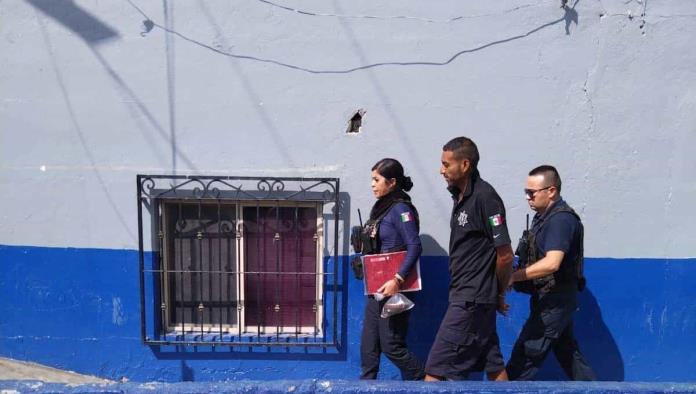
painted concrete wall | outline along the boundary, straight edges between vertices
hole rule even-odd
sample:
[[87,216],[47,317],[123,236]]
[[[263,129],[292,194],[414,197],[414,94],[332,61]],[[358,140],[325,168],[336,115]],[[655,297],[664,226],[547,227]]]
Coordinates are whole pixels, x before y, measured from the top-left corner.
[[[357,373],[357,334],[360,323],[359,283],[351,282],[347,348],[341,360],[267,360],[230,356],[193,360],[190,354],[166,361],[138,342],[135,175],[139,173],[339,177],[353,208],[370,209],[369,168],[379,157],[399,157],[416,184],[412,194],[422,216],[422,230],[429,240],[423,263],[431,262],[434,283],[444,287],[450,202],[437,171],[442,143],[457,135],[471,136],[480,145],[482,176],[495,186],[508,207],[508,224],[512,235],[521,231],[527,209],[521,191],[527,170],[541,163],[556,164],[564,180],[564,197],[583,214],[591,295],[584,304],[614,343],[612,379],[645,380],[696,380],[693,305],[695,268],[696,190],[696,56],[692,40],[696,32],[696,3],[687,1],[576,1],[563,10],[558,1],[438,2],[377,3],[369,1],[221,1],[187,2],[131,0],[116,2],[90,1],[4,0],[0,9],[0,196],[1,291],[0,354],[117,378],[184,380],[191,374],[204,380],[264,376],[264,365],[279,374],[351,377]],[[511,320],[501,320],[503,345],[509,348],[526,315],[524,298],[516,298]],[[346,135],[347,121],[358,108],[367,111],[361,134]],[[414,335],[420,352],[427,352],[429,332]],[[422,302],[435,308],[427,318],[435,322],[443,306],[434,299]],[[596,340],[598,361],[604,342]],[[656,356],[665,370],[653,368]],[[349,221],[358,222],[354,209]]]
[[[482,173],[507,201],[512,230],[521,228],[526,208],[520,190],[528,169],[545,161],[557,165],[565,181],[565,197],[582,212],[588,227],[588,255],[619,257],[694,257],[695,212],[688,204],[696,198],[696,158],[690,153],[696,141],[695,53],[691,42],[696,24],[696,4],[686,1],[615,2],[581,1],[565,12],[556,1],[502,1],[463,5],[456,1],[387,5],[368,1],[279,3],[315,14],[307,16],[266,2],[77,1],[3,1],[0,81],[2,88],[2,187],[23,192],[2,194],[4,205],[30,207],[31,217],[22,209],[7,210],[2,216],[2,237],[5,244],[117,248],[134,248],[136,231],[133,180],[136,173],[201,173],[339,176],[357,208],[370,206],[369,167],[384,155],[402,159],[416,186],[412,192],[424,217],[422,229],[443,244],[447,238],[448,198],[437,173],[441,145],[454,135],[469,135],[480,145]],[[344,134],[348,119],[358,107],[367,111],[363,133],[354,137]],[[645,228],[648,223],[660,231],[625,231]]]
[[[0,349],[4,357],[31,361],[116,380],[123,378],[136,381],[193,381],[291,379],[355,379],[359,373],[359,346],[364,300],[362,283],[348,275],[349,265],[343,264],[342,299],[347,299],[345,321],[341,320],[341,331],[346,333],[338,349],[256,348],[146,346],[141,343],[137,251],[124,250],[46,248],[0,246],[3,272],[0,280],[0,316]],[[696,324],[693,283],[696,278],[696,259],[593,259],[586,260],[587,289],[579,295],[579,309],[575,317],[575,332],[581,348],[601,380],[620,381],[696,381],[696,344],[693,340]],[[446,307],[447,289],[447,257],[430,256],[421,258],[424,288],[416,297],[409,333],[409,347],[422,359],[426,358]],[[528,314],[528,297],[513,292],[509,297],[511,312],[508,318],[498,317],[498,328],[503,356],[507,361],[515,340]],[[544,380],[565,379],[553,356],[547,360],[538,377]],[[399,371],[384,358],[380,373],[381,378],[399,379]],[[471,379],[481,379],[481,375],[473,374]]]

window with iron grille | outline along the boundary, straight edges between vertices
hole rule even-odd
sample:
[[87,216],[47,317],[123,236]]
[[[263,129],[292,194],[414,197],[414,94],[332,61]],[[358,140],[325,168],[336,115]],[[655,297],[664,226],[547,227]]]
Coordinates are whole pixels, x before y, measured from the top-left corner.
[[[337,281],[338,179],[217,177],[138,176],[141,277],[142,335],[147,344],[243,344],[292,346],[337,345],[337,312]],[[152,237],[152,253],[148,259],[144,250],[148,223]],[[328,245],[335,251],[333,256],[327,256]]]

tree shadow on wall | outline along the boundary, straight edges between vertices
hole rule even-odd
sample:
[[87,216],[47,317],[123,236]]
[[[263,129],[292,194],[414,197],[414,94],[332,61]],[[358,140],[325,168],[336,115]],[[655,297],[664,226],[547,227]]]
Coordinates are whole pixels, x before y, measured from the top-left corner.
[[[600,306],[589,287],[578,294],[578,309],[574,316],[574,332],[581,351],[592,368],[598,380],[603,381],[624,381],[624,365],[622,357],[614,338],[603,320]],[[536,380],[568,380],[557,361],[551,352],[545,361],[536,377]]]
[[575,23],[576,27],[578,25],[579,15],[575,8],[579,1],[580,0],[576,0],[574,4],[570,7],[566,5],[563,6],[565,12],[563,18],[565,22],[565,31],[566,35],[570,35],[570,27],[571,23]]
[[101,21],[91,14],[76,4],[71,0],[25,0],[31,5],[56,21],[66,28],[79,36],[91,45],[100,43],[119,38],[119,34],[115,29]]

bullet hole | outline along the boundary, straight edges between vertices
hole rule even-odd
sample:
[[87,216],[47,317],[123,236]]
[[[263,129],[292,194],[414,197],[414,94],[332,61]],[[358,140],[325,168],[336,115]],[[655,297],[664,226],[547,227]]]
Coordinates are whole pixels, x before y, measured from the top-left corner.
[[363,118],[366,112],[365,110],[360,109],[350,118],[346,132],[348,134],[360,133],[361,131]]

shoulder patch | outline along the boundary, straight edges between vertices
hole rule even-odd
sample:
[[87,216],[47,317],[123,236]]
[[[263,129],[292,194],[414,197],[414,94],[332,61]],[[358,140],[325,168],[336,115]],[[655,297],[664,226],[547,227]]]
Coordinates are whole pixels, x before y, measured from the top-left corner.
[[496,214],[496,215],[491,216],[488,218],[489,224],[493,227],[499,226],[499,225],[503,224],[504,220],[504,219],[500,214]]
[[412,220],[413,220],[412,216],[410,212],[404,212],[400,214],[401,223],[402,222],[408,222]]

